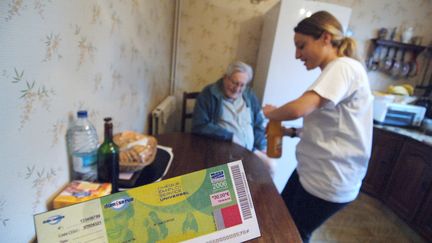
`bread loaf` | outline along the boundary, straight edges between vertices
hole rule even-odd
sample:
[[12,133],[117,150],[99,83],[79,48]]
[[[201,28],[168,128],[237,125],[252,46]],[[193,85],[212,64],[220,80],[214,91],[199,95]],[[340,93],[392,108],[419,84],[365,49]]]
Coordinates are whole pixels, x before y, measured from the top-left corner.
[[138,133],[131,131],[127,131],[114,135],[113,140],[120,148],[120,172],[130,171],[134,171],[139,170],[152,163],[155,157],[157,150],[157,140],[155,137]]

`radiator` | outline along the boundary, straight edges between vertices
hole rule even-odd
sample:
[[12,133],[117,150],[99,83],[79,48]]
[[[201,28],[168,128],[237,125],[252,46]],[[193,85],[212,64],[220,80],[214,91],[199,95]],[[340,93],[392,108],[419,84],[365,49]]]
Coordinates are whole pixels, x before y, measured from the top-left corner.
[[173,131],[175,126],[174,121],[175,121],[174,116],[176,106],[175,103],[175,96],[169,96],[163,100],[152,112],[152,134],[155,135]]

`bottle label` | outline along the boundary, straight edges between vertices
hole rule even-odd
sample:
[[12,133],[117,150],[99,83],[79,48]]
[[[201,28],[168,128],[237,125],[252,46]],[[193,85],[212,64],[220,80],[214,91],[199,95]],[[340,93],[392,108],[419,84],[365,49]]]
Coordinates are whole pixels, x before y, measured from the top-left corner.
[[270,136],[268,138],[267,155],[272,158],[277,158],[281,157],[282,153],[282,141],[283,141],[281,136]]
[[282,153],[282,137],[277,137],[276,140],[275,145],[277,153],[280,154]]
[[84,153],[74,153],[73,156],[73,165],[74,171],[81,173],[86,173],[94,171],[96,171],[97,159],[97,152],[95,149],[95,151]]

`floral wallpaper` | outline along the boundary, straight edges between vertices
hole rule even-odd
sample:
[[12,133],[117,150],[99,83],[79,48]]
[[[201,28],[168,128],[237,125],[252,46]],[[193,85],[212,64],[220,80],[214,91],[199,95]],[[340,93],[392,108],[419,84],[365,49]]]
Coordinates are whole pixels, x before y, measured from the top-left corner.
[[259,4],[253,4],[248,0],[182,0],[179,31],[180,35],[178,46],[178,57],[176,73],[176,87],[178,92],[189,91],[199,91],[207,84],[214,82],[221,77],[230,62],[238,59],[255,66],[260,42],[263,14],[268,11],[278,0],[270,0],[264,1]]
[[0,5],[0,42],[2,47],[0,58],[0,134],[2,139],[0,158],[2,162],[0,193],[0,242],[29,242],[34,236],[33,215],[47,210],[52,200],[70,179],[69,163],[67,158],[65,136],[67,128],[79,109],[88,109],[90,119],[97,129],[99,140],[103,140],[103,117],[113,116],[114,132],[125,130],[148,131],[148,118],[150,111],[169,94],[171,57],[175,7],[175,0],[81,0],[77,1],[55,0],[1,0]]
[[[180,21],[180,34],[177,69],[177,91],[199,91],[206,85],[213,82],[221,76],[230,61],[240,59],[255,67],[260,40],[262,24],[262,15],[278,2],[278,0],[269,0],[263,1],[258,4],[252,4],[250,0],[183,0]],[[352,8],[350,27],[354,37],[358,42],[360,56],[365,60],[370,43],[370,39],[376,37],[378,29],[382,27],[390,29],[394,27],[398,27],[398,35],[404,27],[413,26],[415,36],[423,36],[423,45],[428,45],[432,39],[429,20],[432,13],[432,0],[415,0],[411,1],[399,0],[384,0],[380,1],[368,0],[316,0],[318,1],[332,3]],[[369,72],[372,89],[383,90],[390,84],[406,82],[414,84],[418,83],[421,75],[408,79],[394,79],[380,72]],[[419,57],[420,69],[423,65],[423,57]]]

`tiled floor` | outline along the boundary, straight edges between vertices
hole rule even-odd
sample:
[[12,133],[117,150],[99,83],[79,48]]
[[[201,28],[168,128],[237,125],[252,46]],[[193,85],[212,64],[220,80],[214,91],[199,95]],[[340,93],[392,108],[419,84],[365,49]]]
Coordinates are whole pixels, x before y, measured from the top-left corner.
[[362,192],[355,201],[332,217],[323,225],[315,231],[312,236],[311,243],[336,243],[354,242],[363,243],[370,242],[376,243],[378,242],[389,243],[411,242],[420,243],[427,242],[412,230],[405,223],[380,201],[363,193]]

